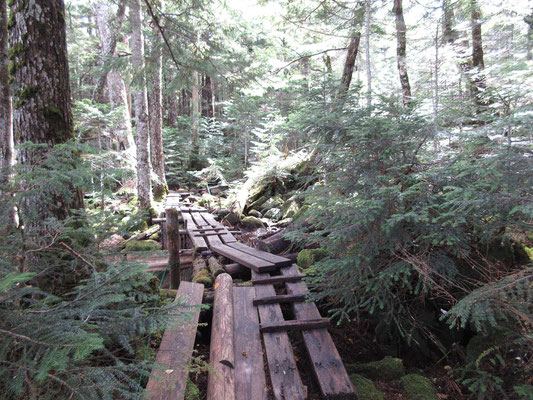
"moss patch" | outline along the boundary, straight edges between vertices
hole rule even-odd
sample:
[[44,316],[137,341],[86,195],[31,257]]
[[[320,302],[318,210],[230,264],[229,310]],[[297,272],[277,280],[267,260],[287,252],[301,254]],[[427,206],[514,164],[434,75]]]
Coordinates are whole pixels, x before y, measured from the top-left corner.
[[358,400],[384,400],[384,397],[381,391],[378,389],[376,387],[372,381],[358,374],[353,374],[349,377],[358,394]]
[[248,217],[243,218],[241,222],[243,226],[253,229],[260,228],[264,226],[262,221],[258,218],[252,216],[248,216]]
[[250,210],[248,213],[249,216],[252,216],[257,218],[261,218],[262,216],[261,212],[260,212],[256,210]]
[[213,281],[211,276],[207,269],[203,269],[205,270],[202,270],[193,277],[192,282],[197,283],[203,284],[206,287],[210,287],[213,285]]
[[402,359],[386,356],[383,360],[359,364],[347,364],[346,368],[349,373],[358,373],[372,379],[389,380],[395,380],[405,376],[405,371]]
[[411,374],[404,376],[401,380],[402,386],[408,400],[438,400],[437,394],[430,380],[423,376],[416,374]]
[[153,240],[134,240],[127,242],[123,251],[127,253],[129,252],[144,251],[157,251],[161,250],[160,244]]
[[303,268],[307,268],[324,258],[328,255],[328,251],[324,249],[307,249],[303,250],[298,253],[297,261],[297,265]]

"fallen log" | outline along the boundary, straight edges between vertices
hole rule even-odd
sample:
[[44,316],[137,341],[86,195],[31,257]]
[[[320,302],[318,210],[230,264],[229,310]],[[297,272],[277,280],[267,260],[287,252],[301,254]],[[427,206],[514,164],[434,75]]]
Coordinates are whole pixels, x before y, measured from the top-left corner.
[[142,240],[148,238],[154,234],[160,231],[161,228],[160,225],[154,225],[146,230],[129,238],[124,242],[127,243],[136,240]]
[[227,274],[222,274],[217,277],[215,284],[215,292],[213,310],[211,338],[210,355],[209,362],[213,369],[209,373],[208,377],[207,400],[235,400],[234,367],[235,363],[234,354],[234,343],[233,332],[234,318],[232,284],[232,278]]
[[260,250],[275,254],[278,254],[285,250],[289,247],[291,243],[281,236],[288,230],[284,229],[269,237],[264,239],[258,240],[257,244],[257,248]]
[[196,257],[193,262],[192,282],[197,283],[201,283],[205,285],[205,287],[211,287],[213,283],[212,278],[206,264],[205,260],[201,257]]
[[220,261],[214,256],[212,256],[208,258],[208,263],[209,269],[213,277],[215,277],[215,278],[219,275],[225,272],[224,267]]

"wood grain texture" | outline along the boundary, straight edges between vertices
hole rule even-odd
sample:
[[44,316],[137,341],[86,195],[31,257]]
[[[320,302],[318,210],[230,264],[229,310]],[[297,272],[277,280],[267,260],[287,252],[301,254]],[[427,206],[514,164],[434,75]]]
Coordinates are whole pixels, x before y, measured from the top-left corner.
[[[223,227],[223,225],[216,221],[214,217],[211,214],[207,213],[201,213],[201,214],[205,221],[213,227]],[[225,244],[232,243],[238,242],[237,241],[233,235],[226,229],[221,236],[221,237]]]
[[241,251],[228,246],[229,245],[211,245],[211,250],[253,270],[259,272],[265,272],[272,271],[277,269],[276,265],[259,258],[250,255]]
[[265,278],[252,280],[252,284],[256,285],[267,284],[283,283],[288,282],[296,282],[301,281],[304,277],[305,279],[306,275],[297,273],[299,274],[288,276],[273,276]]
[[[306,390],[301,380],[294,357],[293,350],[286,332],[277,332],[273,333],[264,333],[263,338],[274,395],[275,400],[298,400],[306,398]],[[261,322],[266,323],[279,321],[283,321],[284,318],[279,304],[271,304],[257,306]],[[273,285],[262,285],[255,287],[256,296],[266,297],[276,295]],[[252,271],[252,279],[267,278],[269,274],[263,274]]]
[[186,230],[191,241],[193,246],[198,253],[202,251],[207,250],[208,246],[204,238],[198,235],[192,230],[197,229],[196,225],[190,213],[186,212],[181,212],[182,217],[185,223]]
[[309,330],[328,327],[330,323],[329,319],[325,318],[318,318],[320,319],[298,320],[291,320],[281,321],[262,323],[260,325],[260,332],[273,332],[293,330]]
[[208,374],[208,381],[207,400],[235,400],[234,349],[233,333],[234,331],[234,320],[232,286],[232,277],[225,273],[218,276],[215,282],[214,289],[215,293],[214,298],[211,336],[210,355],[209,363],[214,370]]
[[233,287],[234,321],[234,338],[235,372],[235,391],[236,399],[264,400],[268,400],[268,393],[263,361],[263,353],[259,328],[259,319],[256,307],[251,304],[255,296],[255,289],[252,287]]
[[234,243],[229,243],[228,246],[229,246],[258,258],[262,259],[276,265],[276,266],[281,267],[290,266],[292,263],[292,261],[286,258],[273,254],[258,250],[245,245],[241,243],[236,242]]
[[184,396],[189,367],[195,340],[199,313],[199,306],[202,301],[204,285],[183,281],[180,285],[177,293],[176,300],[182,298],[184,302],[182,307],[176,312],[176,317],[182,312],[191,313],[186,322],[179,326],[166,329],[156,357],[156,366],[153,370],[147,385],[148,398],[152,400],[183,400]]
[[[351,383],[339,354],[327,329],[322,329],[306,330],[302,332],[304,341],[311,363],[314,373],[319,384],[320,389],[324,397],[340,397],[348,399],[356,399],[356,393]],[[295,316],[299,320],[308,320],[321,318],[319,311],[314,303],[303,302],[301,303],[294,303],[292,306]],[[304,294],[308,293],[307,286],[302,282],[295,283],[286,283],[287,292],[290,294]],[[299,273],[298,269],[295,264],[290,267],[282,268],[281,271],[284,276],[289,276]]]
[[291,294],[287,295],[279,295],[257,298],[253,299],[253,305],[268,304],[284,303],[303,302],[306,298],[306,294]]

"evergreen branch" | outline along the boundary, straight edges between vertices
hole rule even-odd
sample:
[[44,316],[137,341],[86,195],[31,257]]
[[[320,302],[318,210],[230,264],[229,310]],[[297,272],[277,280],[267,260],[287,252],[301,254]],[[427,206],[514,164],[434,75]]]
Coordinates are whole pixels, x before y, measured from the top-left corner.
[[32,343],[36,345],[51,346],[55,347],[70,348],[92,347],[94,346],[86,345],[63,344],[49,343],[35,340],[27,336],[19,334],[6,330],[0,328],[0,332],[12,337],[24,340],[25,341]]
[[75,256],[91,267],[95,273],[98,272],[95,266],[91,263],[85,259],[85,258],[75,251],[73,249],[63,242],[58,243],[63,246],[70,252]]

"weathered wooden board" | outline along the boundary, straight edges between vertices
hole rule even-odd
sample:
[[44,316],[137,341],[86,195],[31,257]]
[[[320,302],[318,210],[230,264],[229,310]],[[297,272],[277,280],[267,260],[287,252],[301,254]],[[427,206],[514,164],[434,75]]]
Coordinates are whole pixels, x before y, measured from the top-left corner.
[[234,324],[235,387],[235,399],[268,400],[268,393],[263,361],[263,353],[259,328],[259,320],[257,310],[252,304],[255,294],[255,289],[252,287],[233,287]]
[[255,257],[263,259],[279,267],[291,266],[292,261],[286,258],[276,255],[258,250],[254,248],[250,247],[238,242],[233,243],[228,243],[228,246],[249,254]]
[[248,254],[235,249],[226,245],[221,244],[219,245],[210,245],[211,250],[232,260],[238,263],[258,272],[266,272],[275,270],[279,267],[262,259],[257,258]]
[[[176,299],[180,298],[184,298],[184,306],[181,311],[190,312],[192,313],[185,323],[178,327],[169,327],[164,333],[162,341],[156,357],[156,362],[158,366],[152,372],[147,385],[147,391],[151,400],[162,400],[173,399],[180,400],[184,399],[187,378],[189,371],[189,365],[191,358],[195,340],[198,320],[199,316],[199,306],[202,301],[204,285],[183,281],[178,290]],[[175,313],[179,314],[180,310]]]
[[[301,380],[294,357],[293,350],[286,332],[277,332],[273,333],[264,333],[263,338],[274,395],[275,400],[300,400],[306,398],[306,390]],[[283,321],[284,318],[279,304],[271,304],[267,305],[260,305],[257,307],[260,317],[261,323],[266,323],[279,321]],[[276,295],[273,285],[262,285],[255,287],[256,295],[264,297]],[[252,278],[257,279],[268,277],[268,275],[252,271]]]
[[329,327],[330,323],[329,319],[325,318],[319,318],[321,319],[305,320],[289,320],[276,322],[260,323],[260,332],[272,332],[294,330],[309,330]]
[[265,284],[272,284],[290,282],[296,282],[301,281],[304,277],[305,279],[306,275],[297,273],[299,274],[288,276],[283,275],[279,276],[271,276],[266,278],[256,279],[252,280],[252,284],[256,285]]
[[187,232],[192,243],[197,252],[207,250],[208,246],[204,238],[196,234],[193,230],[197,228],[195,223],[190,213],[182,212],[182,217],[185,223]]
[[[211,214],[207,213],[203,213],[201,214],[205,221],[213,227],[224,227],[220,223],[216,221],[214,217]],[[222,235],[221,236],[221,237],[225,244],[232,243],[238,242],[237,241],[233,235],[226,229]]]
[[257,298],[253,299],[253,305],[265,304],[288,303],[299,302],[303,302],[306,298],[306,294],[291,294],[287,295],[279,295]]
[[208,379],[207,400],[236,400],[235,395],[235,382],[234,367],[235,363],[234,354],[234,320],[232,286],[232,278],[226,273],[220,275],[216,278],[214,288],[215,292],[214,297],[212,325],[211,333],[210,356],[209,362],[212,368],[208,375]]
[[[304,341],[311,363],[321,391],[324,397],[332,397],[344,395],[346,399],[355,399],[356,395],[339,354],[328,331],[325,329],[304,330],[302,333]],[[304,320],[317,319],[321,317],[319,311],[314,303],[305,302],[301,303],[294,303],[292,306],[295,316],[299,320]],[[287,292],[290,294],[305,294],[308,292],[305,283],[301,282],[295,283],[286,283]],[[283,276],[290,276],[298,273],[298,267],[295,265],[281,269]]]

